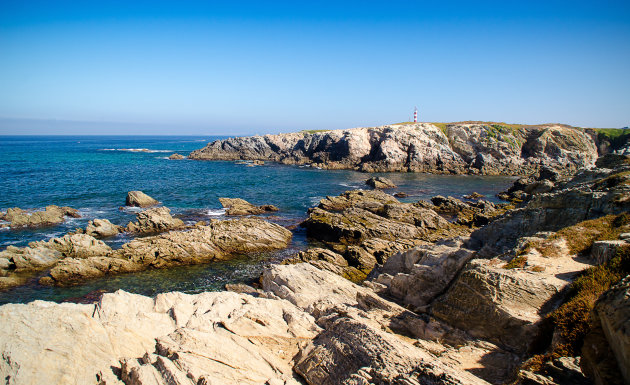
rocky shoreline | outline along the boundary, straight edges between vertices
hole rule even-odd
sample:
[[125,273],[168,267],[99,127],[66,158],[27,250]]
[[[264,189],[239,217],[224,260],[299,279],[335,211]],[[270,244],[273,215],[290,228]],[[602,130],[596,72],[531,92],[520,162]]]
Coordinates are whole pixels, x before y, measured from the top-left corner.
[[598,156],[611,151],[610,144],[598,136],[597,132],[564,125],[554,124],[535,126],[475,122],[445,124],[415,123],[310,133],[306,132],[234,138],[214,141],[203,148],[192,152],[188,158],[199,160],[238,160],[271,161],[287,164],[307,165],[327,169],[351,169],[369,172],[389,172],[394,171],[451,174],[512,175],[530,175],[545,167],[553,168],[568,176],[579,168],[593,166]]
[[[145,384],[542,384],[618,384],[629,383],[630,325],[630,157],[609,154],[587,164],[568,179],[547,162],[537,166],[534,178],[518,181],[505,195],[513,202],[495,205],[472,193],[466,200],[438,196],[429,201],[405,203],[380,190],[354,190],[320,200],[302,224],[310,238],[321,246],[298,253],[281,264],[266,266],[257,286],[229,285],[229,291],[197,294],[165,293],[151,298],[119,291],[105,294],[94,304],[58,304],[40,301],[0,306],[0,373],[8,383]],[[279,226],[251,216],[182,228],[166,210],[149,209],[127,228],[162,232],[135,239],[115,252],[89,234],[108,228],[108,223],[92,223],[91,230],[23,248],[9,248],[0,254],[0,269],[12,268],[2,261],[35,261],[34,255],[42,256],[40,270],[54,266],[43,279],[48,284],[72,283],[104,274],[218,259],[254,250],[285,247],[292,233]],[[261,213],[266,208],[228,199],[224,206],[235,208],[234,215]],[[570,168],[588,160],[560,151],[553,160]],[[571,165],[558,159],[573,159]]]

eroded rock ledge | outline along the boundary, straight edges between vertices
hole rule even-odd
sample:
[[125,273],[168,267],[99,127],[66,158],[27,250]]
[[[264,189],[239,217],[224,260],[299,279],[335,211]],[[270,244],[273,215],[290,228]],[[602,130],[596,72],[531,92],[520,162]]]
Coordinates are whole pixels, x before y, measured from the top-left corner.
[[194,151],[189,155],[189,159],[210,160],[252,160],[273,161],[289,164],[306,164],[329,169],[354,169],[369,172],[403,171],[439,173],[466,173],[496,175],[526,175],[534,173],[545,165],[565,173],[569,173],[581,167],[592,166],[598,156],[596,140],[582,129],[561,125],[523,126],[505,126],[498,124],[477,124],[453,123],[440,127],[427,123],[417,123],[310,133],[305,132],[273,135],[231,138],[212,142],[202,149]]

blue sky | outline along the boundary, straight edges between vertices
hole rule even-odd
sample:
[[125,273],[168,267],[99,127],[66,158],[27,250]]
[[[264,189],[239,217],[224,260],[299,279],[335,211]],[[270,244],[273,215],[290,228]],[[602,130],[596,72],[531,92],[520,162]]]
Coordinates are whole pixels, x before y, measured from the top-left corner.
[[0,134],[139,134],[252,134],[379,125],[409,120],[415,105],[420,109],[420,121],[490,120],[517,123],[561,122],[586,127],[618,127],[630,125],[630,1],[432,1],[190,2],[126,2],[0,1]]

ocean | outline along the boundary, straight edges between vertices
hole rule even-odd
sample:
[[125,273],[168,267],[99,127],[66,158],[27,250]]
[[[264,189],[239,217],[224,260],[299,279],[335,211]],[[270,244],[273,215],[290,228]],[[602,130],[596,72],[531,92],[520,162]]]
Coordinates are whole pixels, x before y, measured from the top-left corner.
[[[118,289],[148,295],[174,290],[190,293],[222,289],[226,283],[247,282],[257,277],[265,264],[276,262],[308,246],[309,242],[298,224],[305,219],[307,210],[327,195],[337,195],[347,190],[367,187],[364,182],[369,177],[383,174],[369,174],[345,170],[323,170],[301,166],[291,166],[272,163],[254,167],[230,161],[169,160],[168,156],[176,152],[184,155],[222,137],[204,136],[0,136],[0,211],[10,208],[41,209],[51,204],[79,209],[82,218],[71,219],[60,225],[37,229],[12,230],[0,229],[0,251],[9,246],[26,246],[29,242],[62,236],[96,218],[104,218],[123,226],[134,220],[137,209],[124,208],[127,191],[141,190],[171,209],[171,213],[190,223],[202,220],[225,218],[218,197],[239,197],[256,204],[274,204],[281,211],[267,215],[267,219],[294,229],[293,241],[288,249],[273,253],[240,256],[231,261],[113,276],[95,280],[83,285],[63,288],[40,286],[35,278],[26,285],[0,292],[0,304],[11,302],[26,302],[38,299],[57,301],[80,297],[97,290],[114,291]],[[515,178],[491,176],[450,176],[413,173],[387,173],[399,187],[394,190],[409,194],[402,201],[411,202],[437,195],[450,195],[456,197],[475,191],[496,202],[494,195],[508,187]],[[115,248],[130,240],[125,234],[105,241]]]

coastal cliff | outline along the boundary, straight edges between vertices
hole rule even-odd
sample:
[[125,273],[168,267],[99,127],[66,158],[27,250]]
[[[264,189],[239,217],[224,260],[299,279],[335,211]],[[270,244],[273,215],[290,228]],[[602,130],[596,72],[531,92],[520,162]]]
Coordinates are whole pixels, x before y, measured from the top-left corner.
[[569,173],[583,167],[593,166],[598,156],[597,136],[583,129],[557,124],[534,126],[523,126],[477,122],[444,124],[415,123],[319,132],[304,132],[246,137],[238,137],[215,141],[189,155],[189,159],[206,160],[253,160],[272,161],[288,164],[308,165],[328,169],[353,169],[368,172],[385,172],[394,171],[454,174],[511,175],[526,175],[536,173],[543,165]]

